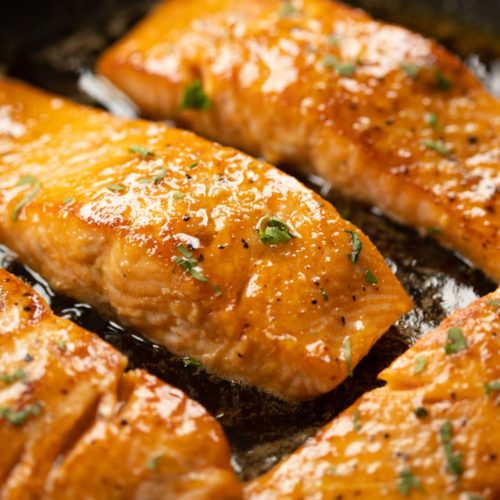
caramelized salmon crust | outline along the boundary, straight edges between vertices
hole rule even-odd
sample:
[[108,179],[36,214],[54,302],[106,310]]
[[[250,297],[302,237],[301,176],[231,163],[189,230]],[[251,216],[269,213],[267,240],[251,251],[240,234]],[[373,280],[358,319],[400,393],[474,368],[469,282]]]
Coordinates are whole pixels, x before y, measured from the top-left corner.
[[427,234],[461,253],[496,281],[500,281],[500,105],[457,58],[432,41],[401,28],[372,20],[366,13],[329,0],[166,0],[130,33],[102,56],[97,70],[124,91],[151,117],[174,119],[211,138],[266,158],[271,162],[292,165],[304,172],[318,174],[349,196],[379,206],[386,214]]
[[334,208],[294,179],[263,162],[199,138],[190,133],[143,121],[126,121],[64,101],[15,82],[0,79],[0,154],[0,241],[16,251],[22,260],[41,273],[57,291],[94,305],[177,354],[200,360],[208,369],[224,377],[243,381],[290,399],[308,399],[335,388],[348,374],[375,342],[412,304],[409,298],[370,240],[351,224],[341,218]]
[[427,333],[412,347],[379,376],[388,384],[364,395],[350,408],[330,423],[315,437],[265,475],[247,485],[246,495],[250,500],[264,499],[399,498],[406,496],[435,499],[497,499],[500,495],[500,303],[500,289],[493,293],[454,313],[436,329]]
[[112,499],[135,498],[236,499],[241,497],[241,488],[229,464],[229,448],[219,424],[198,404],[179,391],[141,370],[124,373],[126,359],[95,335],[53,314],[40,296],[19,279],[0,268],[0,499],[7,500],[34,498],[66,499],[71,498]]

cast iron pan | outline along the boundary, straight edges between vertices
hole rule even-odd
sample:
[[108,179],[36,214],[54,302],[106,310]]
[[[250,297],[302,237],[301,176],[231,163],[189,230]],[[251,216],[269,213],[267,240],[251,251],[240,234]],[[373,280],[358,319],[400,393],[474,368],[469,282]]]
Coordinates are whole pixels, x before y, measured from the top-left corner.
[[[47,298],[55,312],[97,333],[128,356],[131,368],[141,367],[182,389],[205,406],[222,424],[232,446],[234,468],[242,479],[250,479],[266,470],[285,454],[295,449],[310,435],[357,399],[361,394],[381,384],[376,377],[379,372],[404,351],[426,330],[436,325],[451,311],[494,289],[494,284],[451,252],[440,248],[436,243],[388,220],[375,209],[348,200],[333,192],[319,179],[302,179],[333,203],[337,209],[370,236],[415,302],[416,307],[385,334],[354,371],[354,376],[333,391],[313,401],[300,404],[290,404],[251,388],[218,379],[193,366],[186,366],[160,346],[154,345],[116,323],[103,320],[91,307],[54,294],[41,277],[22,265],[8,249],[0,247],[0,265],[27,280]],[[153,4],[153,0],[87,0],[28,2],[21,0],[2,7],[3,13],[0,23],[0,71],[83,103],[99,105],[79,89],[78,81],[83,72],[91,70],[96,59],[103,49],[129,29]],[[500,93],[500,45],[496,36],[500,36],[500,3],[495,0],[445,0],[438,2],[431,0],[359,0],[353,3],[367,7],[374,15],[406,25],[427,35],[437,37],[450,48],[459,53],[493,91]]]

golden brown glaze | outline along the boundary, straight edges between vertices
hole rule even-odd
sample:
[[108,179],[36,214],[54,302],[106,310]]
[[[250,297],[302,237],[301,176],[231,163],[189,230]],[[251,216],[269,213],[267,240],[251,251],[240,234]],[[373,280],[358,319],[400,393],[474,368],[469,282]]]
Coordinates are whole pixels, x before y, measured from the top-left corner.
[[[364,395],[350,408],[330,423],[315,437],[265,475],[248,484],[246,493],[249,499],[263,499],[402,498],[407,495],[413,498],[440,499],[498,499],[500,493],[500,294],[499,290],[454,313],[437,328],[424,336],[380,375],[387,385]],[[451,332],[460,331],[466,343],[465,347],[458,342],[455,352],[445,353]]]
[[[202,140],[193,134],[142,121],[126,121],[68,103],[16,83],[0,80],[0,111],[5,115],[0,143],[0,240],[18,253],[24,261],[40,272],[58,291],[93,304],[176,353],[200,360],[209,370],[226,377],[247,382],[290,399],[310,398],[334,388],[348,375],[346,339],[350,338],[353,368],[375,342],[412,304],[377,250],[361,232],[339,216],[334,208],[288,175],[236,151]],[[263,216],[280,216],[295,237],[275,245],[264,245],[256,228]],[[195,275],[179,265],[179,244],[190,247]],[[353,234],[361,240],[362,249],[356,262],[351,262]],[[141,155],[128,149],[137,144],[152,151]],[[16,209],[32,192],[34,196],[20,210]],[[368,270],[375,276],[377,283],[367,281]],[[19,181],[29,174],[28,183],[20,186]]]
[[66,320],[55,316],[41,298],[27,285],[0,268],[0,500],[51,498],[61,499],[231,498],[241,498],[240,486],[229,465],[229,447],[217,422],[198,404],[182,393],[141,370],[124,373],[126,362],[124,357],[96,336]]
[[[328,0],[167,0],[102,58],[97,69],[124,91],[150,116],[176,119],[203,135],[278,163],[293,165],[305,172],[318,174],[348,195],[380,207],[386,214],[431,235],[464,255],[496,281],[500,280],[500,106],[458,59],[433,42],[401,28],[374,21],[367,14]],[[183,89],[198,78],[213,105],[207,110],[179,110]]]

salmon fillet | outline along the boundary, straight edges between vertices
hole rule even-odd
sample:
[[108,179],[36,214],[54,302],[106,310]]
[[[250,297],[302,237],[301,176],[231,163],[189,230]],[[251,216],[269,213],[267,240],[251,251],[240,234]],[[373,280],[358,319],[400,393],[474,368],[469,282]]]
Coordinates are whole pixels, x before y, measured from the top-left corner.
[[0,111],[5,115],[0,143],[0,241],[18,253],[22,260],[42,274],[56,290],[91,304],[181,356],[193,358],[221,376],[249,383],[290,399],[309,399],[338,386],[378,338],[411,306],[411,302],[375,247],[359,230],[341,218],[334,208],[294,179],[272,167],[236,151],[205,141],[190,133],[142,121],[126,121],[58,99],[4,79],[0,83]]
[[350,408],[335,419],[300,449],[263,476],[248,484],[246,493],[249,499],[398,498],[404,496],[432,499],[498,499],[500,494],[500,288],[497,291],[452,314],[437,328],[429,332],[380,375],[388,385],[365,394]]
[[126,361],[122,355],[95,335],[52,313],[42,298],[21,280],[0,269],[0,496],[3,500],[46,498],[54,499],[195,498],[241,498],[241,488],[229,464],[229,448],[219,424],[198,404],[181,392],[141,370],[124,373]]
[[401,28],[372,20],[366,13],[328,0],[166,0],[130,33],[102,56],[97,70],[132,98],[149,117],[171,118],[208,137],[279,164],[293,165],[303,173],[320,175],[344,194],[380,207],[388,216],[430,235],[462,254],[498,283],[500,276],[500,104],[457,58],[432,41]]

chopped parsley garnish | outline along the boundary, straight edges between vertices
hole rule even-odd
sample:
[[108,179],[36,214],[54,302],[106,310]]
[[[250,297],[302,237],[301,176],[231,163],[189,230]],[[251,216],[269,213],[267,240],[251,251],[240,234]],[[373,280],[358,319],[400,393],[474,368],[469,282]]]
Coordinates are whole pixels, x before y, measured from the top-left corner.
[[374,285],[378,284],[378,281],[376,277],[372,272],[371,270],[366,270],[365,275],[365,282],[369,284]]
[[447,341],[444,347],[447,355],[453,354],[467,349],[467,342],[463,334],[463,330],[458,327],[453,327],[448,329],[447,334]]
[[498,299],[490,299],[486,301],[486,304],[495,307],[500,307],[500,300]]
[[257,227],[261,241],[267,245],[276,245],[280,243],[285,243],[296,237],[291,233],[287,224],[276,216],[264,216],[258,221]]
[[192,84],[187,84],[184,88],[179,107],[181,109],[189,109],[208,110],[211,106],[211,101],[208,96],[205,92],[203,88],[201,80],[197,79]]
[[145,184],[145,183],[156,184],[158,183],[166,177],[167,173],[166,169],[163,167],[158,167],[157,172],[156,174],[152,176],[139,179],[139,182]]
[[440,69],[436,69],[435,72],[435,84],[437,89],[443,91],[447,91],[451,89],[452,85],[451,81]]
[[185,270],[189,274],[194,278],[199,281],[207,283],[208,279],[196,269],[199,265],[198,260],[194,258],[192,254],[183,244],[177,245],[177,249],[182,256],[178,256],[174,257],[174,262]]
[[298,10],[293,4],[291,0],[283,0],[283,2],[279,10],[278,14],[280,18],[288,17],[289,16],[297,12],[298,12]]
[[427,365],[427,359],[423,356],[418,356],[415,361],[415,363],[414,374],[418,374],[422,373],[425,369]]
[[114,192],[120,192],[124,190],[125,190],[125,186],[122,184],[119,183],[115,184],[110,184],[105,187],[108,189]]
[[459,477],[462,473],[462,455],[459,453],[454,453],[453,450],[451,441],[452,439],[452,428],[450,420],[446,420],[446,421],[440,428],[440,436],[443,446],[447,462],[447,472]]
[[190,169],[194,169],[198,164],[198,162],[194,162],[192,163],[187,167]]
[[420,66],[410,63],[404,62],[400,64],[400,68],[406,73],[406,75],[413,79],[416,79],[420,70]]
[[334,56],[328,55],[323,59],[323,63],[325,67],[330,67],[334,69],[340,76],[349,78],[355,74],[357,67],[357,62],[340,61]]
[[352,356],[351,349],[350,338],[348,335],[344,340],[343,345],[346,363],[349,375],[352,377],[353,373],[352,364]]
[[129,152],[134,153],[135,153],[141,156],[141,158],[145,159],[149,156],[153,156],[156,154],[151,150],[149,149],[144,146],[138,145],[131,145],[129,148]]
[[320,288],[320,293],[322,297],[325,301],[328,301],[329,299],[328,293],[322,288]]
[[7,373],[0,373],[0,382],[4,382],[8,384],[13,384],[14,382],[21,381],[25,381],[26,379],[26,373],[23,369],[19,369],[9,374]]
[[68,196],[69,197],[65,197],[62,201],[62,204],[65,205],[72,203],[74,201],[74,197]]
[[222,293],[220,285],[216,284],[214,286],[213,284],[214,293],[216,297],[218,297],[222,295]]
[[185,196],[185,194],[179,191],[174,191],[172,195],[174,199],[179,200],[183,199]]
[[351,235],[352,252],[349,256],[350,259],[352,263],[356,263],[358,261],[359,255],[362,249],[362,243],[358,235],[354,231],[350,230],[345,230],[343,231]]
[[67,347],[66,341],[64,339],[60,338],[56,340],[55,343],[60,350],[62,351],[66,351]]
[[192,366],[197,367],[201,367],[202,365],[203,364],[199,361],[188,357],[185,357],[181,359],[185,367]]
[[431,140],[424,140],[423,142],[422,140],[422,145],[427,149],[434,151],[443,156],[449,156],[452,152],[446,145],[442,140],[435,141]]
[[361,430],[362,426],[359,421],[359,411],[360,410],[356,409],[353,414],[353,423],[354,429],[358,432]]
[[428,124],[436,131],[440,129],[439,120],[438,115],[434,113],[427,113],[425,117],[426,123]]
[[442,228],[438,227],[427,227],[426,230],[426,235],[429,236],[433,235],[434,234],[442,234],[443,231]]
[[7,407],[0,407],[0,416],[6,420],[13,425],[19,426],[23,424],[28,417],[33,416],[38,416],[43,408],[43,404],[39,402],[32,405],[29,405],[20,410],[13,410]]
[[399,478],[397,486],[398,490],[401,494],[405,496],[409,495],[412,489],[421,492],[422,490],[421,484],[418,478],[412,473],[410,469],[406,468],[399,472]]
[[500,379],[498,380],[497,380],[490,382],[484,384],[484,389],[486,394],[489,394],[494,391],[500,391]]
[[151,457],[147,463],[147,468],[151,470],[153,470],[157,469],[160,457],[158,456],[154,456],[156,457]]
[[12,221],[16,221],[19,219],[19,215],[22,209],[35,198],[41,189],[41,184],[37,178],[31,175],[25,175],[20,178],[16,185],[19,186],[30,185],[31,189],[23,198],[23,199],[16,204],[12,211],[11,216]]
[[426,408],[422,406],[418,406],[420,407],[415,408],[414,412],[417,418],[424,418],[428,416],[428,412]]

